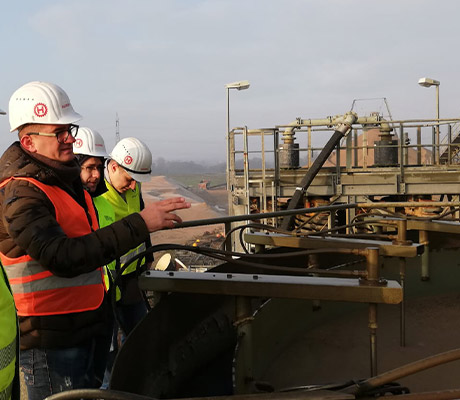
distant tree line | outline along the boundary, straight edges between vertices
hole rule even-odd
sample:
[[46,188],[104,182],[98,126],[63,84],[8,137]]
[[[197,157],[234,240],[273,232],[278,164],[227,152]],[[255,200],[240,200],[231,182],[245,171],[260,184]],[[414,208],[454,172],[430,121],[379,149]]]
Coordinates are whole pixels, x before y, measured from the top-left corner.
[[[154,160],[152,164],[152,175],[171,175],[188,174],[192,175],[196,174],[225,173],[226,169],[226,162],[221,162],[213,164],[207,164],[203,162],[189,161],[169,161],[161,157]],[[249,159],[250,168],[254,169],[258,169],[262,167],[262,160],[258,157],[254,157]],[[238,169],[243,169],[243,159],[239,159],[235,161],[235,167]],[[266,160],[266,169],[274,168],[274,163],[270,160]],[[300,165],[306,164],[306,159],[301,159]]]
[[225,173],[226,169],[226,162],[206,165],[206,164],[198,162],[192,161],[169,161],[165,159],[161,157],[153,161],[152,166],[152,175],[166,175],[189,174],[219,173]]

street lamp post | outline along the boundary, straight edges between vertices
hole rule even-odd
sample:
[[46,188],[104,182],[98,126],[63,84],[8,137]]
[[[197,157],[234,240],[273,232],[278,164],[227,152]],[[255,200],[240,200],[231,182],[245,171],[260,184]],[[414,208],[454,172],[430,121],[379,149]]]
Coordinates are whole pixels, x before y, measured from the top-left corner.
[[226,113],[226,149],[227,153],[226,168],[226,172],[227,190],[230,190],[230,184],[229,180],[230,176],[230,142],[229,144],[230,138],[230,116],[229,95],[230,89],[243,90],[248,89],[250,85],[246,79],[245,81],[239,81],[231,83],[225,85],[226,91],[226,104],[227,108]]
[[436,117],[437,121],[436,134],[436,151],[435,156],[436,164],[440,164],[440,128],[439,124],[440,116],[439,95],[439,91],[440,81],[429,78],[424,77],[424,78],[419,79],[418,84],[423,87],[427,87],[436,86]]

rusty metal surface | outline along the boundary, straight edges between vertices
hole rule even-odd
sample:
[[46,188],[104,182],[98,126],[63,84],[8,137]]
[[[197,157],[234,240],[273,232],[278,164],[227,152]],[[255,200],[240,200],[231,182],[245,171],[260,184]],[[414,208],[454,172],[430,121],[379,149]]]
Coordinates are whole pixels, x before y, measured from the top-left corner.
[[410,230],[428,231],[433,232],[449,233],[456,234],[460,234],[460,225],[458,222],[450,221],[434,221],[412,220],[407,220],[407,229]]
[[199,274],[183,271],[170,272],[162,271],[147,271],[139,277],[139,286],[144,290],[167,292],[200,293],[239,296],[326,300],[335,301],[345,301],[371,303],[399,304],[402,299],[402,291],[400,285],[395,281],[388,281],[385,286],[362,285],[358,279],[309,277],[289,276],[278,276],[258,274],[213,273]]
[[244,235],[244,239],[247,243],[284,247],[310,249],[329,248],[338,248],[361,249],[369,247],[378,247],[381,256],[404,257],[415,257],[423,253],[423,245],[417,243],[413,243],[409,245],[402,245],[394,244],[389,241],[370,240],[364,239],[325,237],[321,238],[315,237],[297,237],[289,235],[277,234],[250,233]]

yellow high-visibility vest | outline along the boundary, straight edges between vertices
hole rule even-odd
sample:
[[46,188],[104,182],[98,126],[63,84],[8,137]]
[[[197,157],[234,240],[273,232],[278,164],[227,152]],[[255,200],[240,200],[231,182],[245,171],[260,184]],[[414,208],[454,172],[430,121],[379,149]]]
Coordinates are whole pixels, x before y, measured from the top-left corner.
[[[115,214],[112,205],[108,201],[108,200],[101,196],[93,198],[94,204],[98,212],[98,219],[100,228],[106,227],[116,221],[115,218]],[[116,261],[114,260],[103,268],[104,277],[104,281],[107,292],[110,286],[110,281],[114,282],[113,281],[114,275],[110,273],[115,270]],[[119,289],[117,286],[116,291],[116,301],[120,300],[121,294]],[[109,279],[109,274],[111,275]]]
[[[121,196],[111,184],[106,180],[107,191],[100,196],[106,199],[112,207],[115,215],[115,220],[117,221],[133,213],[140,212],[140,184],[136,183],[135,191],[130,189],[124,193],[125,199]],[[120,259],[121,267],[124,267],[125,262],[146,249],[144,242],[142,244],[123,255]],[[125,275],[135,271],[137,265],[137,261],[132,263],[124,270],[123,274]],[[140,266],[145,263],[144,257],[141,261]]]
[[16,370],[16,363],[17,339],[18,330],[17,325],[16,312],[13,298],[6,281],[7,278],[2,266],[0,264],[0,352],[0,399],[10,400],[11,398]]

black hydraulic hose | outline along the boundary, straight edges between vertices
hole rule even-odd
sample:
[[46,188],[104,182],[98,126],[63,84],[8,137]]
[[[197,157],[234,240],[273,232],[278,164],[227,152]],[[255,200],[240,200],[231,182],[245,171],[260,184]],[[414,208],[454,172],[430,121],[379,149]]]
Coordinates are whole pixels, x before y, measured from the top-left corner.
[[[315,177],[339,142],[349,131],[351,129],[351,125],[355,122],[357,118],[355,114],[349,113],[343,123],[338,126],[329,140],[311,166],[301,181],[289,203],[287,210],[297,209],[301,204],[305,193]],[[291,215],[283,218],[280,228],[286,230],[292,230],[295,216]]]
[[295,275],[309,275],[308,268],[287,267],[282,265],[267,265],[249,261],[249,260],[268,259],[286,259],[286,258],[312,254],[321,254],[327,252],[346,254],[356,254],[361,250],[343,248],[312,249],[273,254],[249,254],[233,252],[205,247],[197,247],[174,244],[159,244],[151,247],[129,259],[124,266],[119,272],[114,281],[114,285],[117,285],[122,274],[126,266],[140,258],[146,257],[145,255],[159,251],[172,250],[184,250],[208,256],[225,262],[229,262],[238,265],[257,268],[269,271],[278,271],[289,272]]
[[54,394],[50,396],[45,398],[44,400],[67,400],[90,399],[113,400],[157,400],[154,398],[125,392],[109,390],[93,389],[74,389],[76,390],[65,391],[60,393]]

